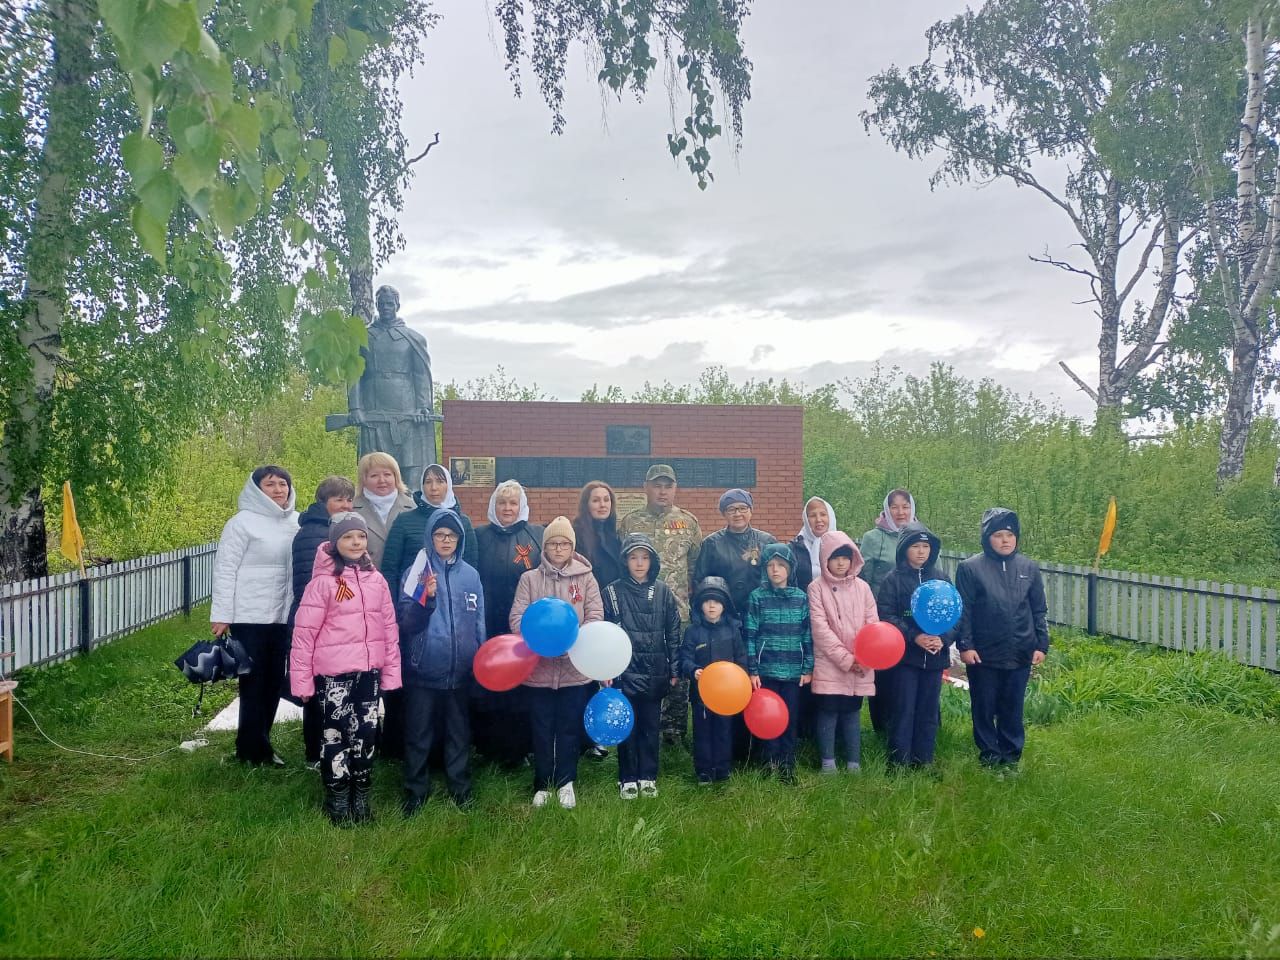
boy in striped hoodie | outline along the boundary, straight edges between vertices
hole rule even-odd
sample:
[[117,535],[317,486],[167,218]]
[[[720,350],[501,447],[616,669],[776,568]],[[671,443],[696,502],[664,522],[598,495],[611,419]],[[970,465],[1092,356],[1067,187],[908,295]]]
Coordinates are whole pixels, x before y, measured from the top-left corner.
[[795,562],[790,548],[786,544],[772,543],[764,547],[762,558],[764,569],[762,584],[749,595],[744,630],[752,688],[763,687],[777,693],[787,706],[789,717],[787,729],[778,737],[764,742],[765,758],[771,769],[778,772],[784,783],[794,784],[797,719],[800,689],[812,680],[814,658],[808,600],[805,591],[788,585]]

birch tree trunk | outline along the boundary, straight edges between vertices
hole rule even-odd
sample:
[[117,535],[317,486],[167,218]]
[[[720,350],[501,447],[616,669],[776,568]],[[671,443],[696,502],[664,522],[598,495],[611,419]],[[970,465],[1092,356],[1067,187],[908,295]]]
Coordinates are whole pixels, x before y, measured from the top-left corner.
[[47,574],[45,511],[41,493],[47,430],[50,420],[57,367],[62,358],[62,323],[67,304],[66,284],[76,227],[75,208],[89,158],[88,135],[97,98],[86,84],[93,71],[91,45],[96,13],[90,0],[50,0],[47,7],[51,26],[53,59],[47,111],[47,129],[38,167],[37,199],[25,261],[24,307],[17,336],[25,359],[22,369],[5,372],[13,378],[12,405],[5,422],[0,452],[0,581],[34,578]]

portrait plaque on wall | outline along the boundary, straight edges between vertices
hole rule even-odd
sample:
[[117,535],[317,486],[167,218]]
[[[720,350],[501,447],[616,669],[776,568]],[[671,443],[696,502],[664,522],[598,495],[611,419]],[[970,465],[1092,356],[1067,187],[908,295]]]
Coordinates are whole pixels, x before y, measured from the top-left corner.
[[449,467],[454,485],[466,487],[493,487],[496,482],[496,457],[451,457]]
[[647,456],[651,453],[651,430],[650,426],[626,425],[611,425],[606,428],[606,453],[611,456],[618,455],[626,456],[630,455]]

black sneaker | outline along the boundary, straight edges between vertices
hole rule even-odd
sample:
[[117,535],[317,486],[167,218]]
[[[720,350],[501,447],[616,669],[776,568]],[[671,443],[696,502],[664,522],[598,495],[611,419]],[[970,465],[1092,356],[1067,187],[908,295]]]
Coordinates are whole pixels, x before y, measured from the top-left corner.
[[403,816],[407,819],[415,816],[424,804],[425,798],[410,793],[406,793],[403,798],[401,808]]
[[474,799],[471,791],[467,790],[451,794],[451,799],[456,806],[461,810],[468,810],[474,806]]

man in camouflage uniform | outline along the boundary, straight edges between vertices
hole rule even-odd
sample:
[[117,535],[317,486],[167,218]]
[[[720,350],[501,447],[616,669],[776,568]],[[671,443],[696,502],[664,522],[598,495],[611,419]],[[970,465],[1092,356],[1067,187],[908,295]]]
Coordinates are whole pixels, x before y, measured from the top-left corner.
[[[669,464],[653,464],[646,473],[644,485],[647,506],[627,515],[618,524],[618,535],[623,538],[631,534],[644,534],[655,544],[661,563],[661,577],[675,596],[681,619],[682,631],[688,626],[690,617],[691,573],[695,568],[703,537],[697,517],[675,505],[677,484],[674,470]],[[681,742],[686,736],[688,713],[688,681],[681,679],[664,701],[662,721],[663,740],[669,743]]]

